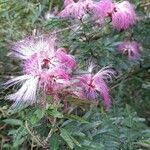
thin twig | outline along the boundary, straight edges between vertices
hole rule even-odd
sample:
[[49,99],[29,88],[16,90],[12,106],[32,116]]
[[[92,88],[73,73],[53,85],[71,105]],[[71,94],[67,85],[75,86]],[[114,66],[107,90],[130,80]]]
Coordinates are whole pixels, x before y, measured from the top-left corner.
[[64,31],[69,30],[73,27],[74,27],[78,26],[77,27],[79,26],[75,24],[75,25],[70,26],[60,30],[56,31],[54,31],[51,35],[59,33]]
[[26,120],[25,123],[25,128],[33,138],[38,144],[44,148],[48,146],[45,146],[48,144],[44,142],[39,139],[39,137],[38,137],[32,133],[32,132],[28,126],[28,124]]
[[53,3],[53,0],[50,0],[49,9],[49,11],[51,11]]
[[145,148],[150,149],[150,144],[143,143],[137,142],[133,144],[135,144],[135,145]]
[[50,130],[48,135],[44,141],[45,141],[46,144],[48,141],[51,137],[54,129],[53,129],[56,123],[56,118],[54,118],[54,120],[52,124],[52,126]]
[[141,7],[150,6],[150,2],[146,3],[144,5],[144,3],[140,5]]
[[80,20],[83,27],[83,33],[87,42],[89,42],[88,36],[86,34],[86,30],[84,28],[85,25],[83,21],[82,20],[81,18]]

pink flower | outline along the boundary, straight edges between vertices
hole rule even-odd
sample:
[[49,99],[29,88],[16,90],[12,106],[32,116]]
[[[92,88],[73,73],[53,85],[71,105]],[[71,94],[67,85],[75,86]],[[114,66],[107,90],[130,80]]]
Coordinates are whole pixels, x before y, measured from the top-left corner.
[[114,3],[113,5],[112,0],[102,0],[98,2],[95,2],[91,3],[88,7],[91,12],[101,21],[104,22],[102,21],[106,18],[105,17],[109,16],[109,13],[111,13],[114,7]]
[[140,54],[139,55],[140,48],[140,44],[135,41],[129,42],[131,41],[123,41],[125,42],[121,42],[118,46],[117,49],[119,53],[125,54],[129,56],[127,57],[131,60],[134,60],[138,58],[139,58]]
[[75,2],[72,0],[64,0],[64,5],[65,7],[70,4]]
[[16,101],[15,102],[13,106],[14,107],[15,107],[19,104],[25,104],[23,103],[32,104],[36,102],[37,102],[39,93],[43,93],[43,91],[46,95],[48,93],[52,95],[57,95],[64,88],[69,84],[70,75],[73,69],[75,68],[76,64],[74,57],[66,53],[63,48],[57,49],[56,50],[55,42],[55,38],[50,37],[44,38],[46,37],[40,37],[42,38],[36,37],[38,38],[28,38],[19,42],[17,42],[13,48],[12,55],[22,60],[22,66],[24,74],[24,75],[15,78],[8,81],[5,85],[9,87],[17,84],[22,85],[20,89],[15,93],[7,96],[8,99]]
[[74,0],[65,0],[64,4],[65,8],[57,15],[63,18],[65,17],[69,17],[75,19],[80,19],[85,15],[87,8],[87,1],[90,1],[88,0],[80,0],[77,2],[72,1]]
[[116,3],[115,6],[115,7],[112,13],[112,24],[114,28],[120,31],[121,30],[127,29],[128,28],[135,23],[136,19],[136,16],[134,8],[128,1],[124,1],[120,3]]
[[97,99],[100,94],[103,98],[103,102],[106,108],[108,108],[110,105],[109,90],[107,85],[105,81],[107,79],[112,79],[112,75],[113,77],[115,72],[107,67],[104,68],[102,68],[99,72],[94,75],[91,73],[83,75],[77,78],[79,79],[78,86],[78,91],[75,91],[75,94],[80,97],[79,98],[83,99],[87,99],[92,100]]
[[69,69],[73,70],[71,69],[75,69],[76,65],[76,62],[73,56],[68,54],[66,54],[66,52],[64,48],[59,48],[56,52],[56,54],[55,54],[57,58],[58,58],[61,63],[62,64],[64,65],[62,66],[68,70]]
[[39,85],[40,85],[42,90],[48,95],[50,95],[54,96],[60,94],[58,93],[62,93],[62,91],[65,87],[69,85],[70,75],[68,73],[67,74],[65,70],[57,68],[57,69],[50,71],[46,74],[45,75],[45,71],[42,75],[41,73],[40,76]]

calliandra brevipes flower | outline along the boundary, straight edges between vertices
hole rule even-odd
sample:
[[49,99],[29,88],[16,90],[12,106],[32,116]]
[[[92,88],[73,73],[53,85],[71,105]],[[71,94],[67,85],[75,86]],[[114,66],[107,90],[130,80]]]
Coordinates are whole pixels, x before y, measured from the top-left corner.
[[135,24],[136,18],[136,14],[133,6],[127,1],[122,1],[124,2],[117,3],[115,4],[112,14],[111,13],[112,26],[119,31],[124,30],[128,28],[132,25]]
[[66,17],[74,19],[82,19],[82,18],[86,13],[88,2],[90,0],[79,0],[76,2],[75,2],[72,0],[65,0],[64,3],[64,7],[65,5],[64,9],[57,15],[63,18],[67,18]]
[[18,42],[13,46],[11,54],[21,60],[22,67],[24,75],[19,76],[10,80],[5,83],[5,86],[8,87],[15,85],[21,85],[20,89],[15,93],[7,96],[7,99],[15,101],[12,107],[16,107],[19,105],[23,104],[27,104],[29,105],[37,102],[38,100],[39,93],[42,92],[42,93],[54,95],[54,98],[60,91],[61,93],[61,89],[66,87],[69,81],[71,72],[76,66],[76,63],[74,57],[70,55],[65,52],[64,48],[61,48],[57,49],[56,46],[56,38],[54,37],[43,37],[45,36],[41,37],[27,38],[23,40]]
[[117,50],[118,52],[128,56],[129,59],[132,60],[138,59],[140,55],[139,53],[140,51],[140,44],[138,42],[134,41],[125,41],[121,42],[117,47]]
[[101,22],[103,23],[103,22],[105,18],[105,17],[109,16],[109,13],[113,10],[114,6],[114,3],[113,5],[112,0],[102,0],[98,2],[94,1],[93,2],[92,4],[91,2],[89,6],[88,4],[88,8],[91,13]]
[[106,108],[109,108],[110,104],[109,91],[109,89],[107,85],[105,80],[108,79],[113,79],[111,78],[115,75],[115,71],[114,70],[109,68],[110,67],[105,67],[95,74],[95,75],[92,73],[85,74],[78,77],[79,80],[78,85],[78,91],[75,91],[75,93],[79,98],[84,99],[95,100],[99,97],[97,96],[102,96],[103,100],[103,103]]

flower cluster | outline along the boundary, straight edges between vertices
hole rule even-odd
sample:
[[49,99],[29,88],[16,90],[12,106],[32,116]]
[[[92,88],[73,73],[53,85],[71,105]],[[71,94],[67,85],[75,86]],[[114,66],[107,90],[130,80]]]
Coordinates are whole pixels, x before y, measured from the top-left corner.
[[93,14],[93,16],[97,18],[99,22],[103,23],[105,18],[108,17],[109,17],[112,23],[112,26],[119,31],[124,30],[128,28],[135,23],[136,19],[136,15],[134,9],[134,7],[127,1],[119,2],[121,3],[116,2],[112,2],[112,0],[101,0],[98,2],[91,0],[79,0],[76,2],[75,2],[72,0],[65,0],[64,3],[64,8],[58,15],[63,18],[65,17],[69,17],[75,19],[81,19],[89,13]]
[[105,79],[111,78],[114,74],[113,70],[108,68],[104,68],[94,75],[92,72],[93,66],[86,74],[82,75],[80,73],[76,76],[73,72],[77,69],[75,58],[71,55],[66,52],[64,48],[57,48],[56,43],[56,38],[48,37],[31,37],[18,42],[12,47],[12,53],[11,51],[12,56],[16,57],[20,59],[23,72],[23,75],[19,76],[8,81],[4,84],[8,87],[19,84],[21,87],[16,93],[8,95],[7,99],[15,101],[12,107],[17,107],[17,105],[27,104],[30,105],[36,103],[40,100],[40,96],[45,95],[51,95],[53,98],[53,100],[58,100],[63,95],[67,96],[67,94],[80,99],[84,99],[95,100],[101,95],[104,101],[105,106],[108,108],[110,104],[108,89]]

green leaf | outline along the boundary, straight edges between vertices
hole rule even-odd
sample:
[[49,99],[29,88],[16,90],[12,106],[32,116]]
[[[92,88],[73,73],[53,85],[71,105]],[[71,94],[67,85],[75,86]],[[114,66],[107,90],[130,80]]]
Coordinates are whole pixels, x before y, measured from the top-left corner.
[[32,124],[36,124],[38,121],[37,117],[33,116],[32,116],[30,120]]
[[58,150],[59,148],[59,140],[57,135],[55,134],[50,138],[49,145],[49,149],[52,150]]
[[63,114],[59,112],[55,109],[48,109],[47,112],[49,113],[47,114],[56,118],[63,118]]
[[41,109],[37,109],[33,114],[30,119],[31,123],[34,124],[35,124],[42,119],[45,113],[45,110]]
[[17,140],[14,141],[13,146],[14,148],[17,147],[22,144],[25,140],[24,136],[23,138],[21,138]]
[[35,112],[35,114],[38,118],[39,119],[43,118],[43,117],[45,113],[46,112],[42,109],[37,109]]
[[96,122],[89,123],[84,126],[81,130],[82,131],[87,131],[91,129],[93,129],[101,125],[102,123],[102,121],[94,121]]
[[104,145],[100,143],[94,142],[92,142],[88,140],[84,140],[84,142],[82,144],[84,148],[75,149],[78,150],[104,150]]
[[66,117],[69,119],[76,120],[74,121],[79,121],[81,123],[89,123],[89,122],[82,118],[78,116],[74,115],[67,115]]
[[75,138],[71,137],[73,141],[75,144],[76,145],[79,147],[81,147],[81,145]]
[[65,129],[60,129],[61,133],[60,135],[68,145],[72,150],[74,147],[74,143],[69,132]]
[[2,121],[6,123],[6,124],[15,125],[21,125],[19,126],[23,125],[23,122],[21,120],[15,119],[6,119]]

